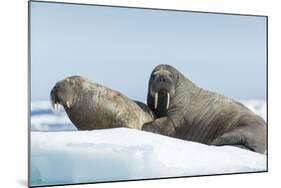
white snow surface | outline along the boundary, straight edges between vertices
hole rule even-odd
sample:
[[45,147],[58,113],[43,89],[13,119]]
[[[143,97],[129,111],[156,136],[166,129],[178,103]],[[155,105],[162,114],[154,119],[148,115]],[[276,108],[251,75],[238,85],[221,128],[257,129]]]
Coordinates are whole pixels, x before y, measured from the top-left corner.
[[[216,147],[188,141],[181,140],[160,135],[137,130],[123,128],[99,130],[87,131],[78,131],[68,118],[62,106],[59,112],[54,112],[49,101],[31,102],[31,161],[30,165],[31,175],[31,184],[34,186],[38,185],[61,184],[127,180],[200,175],[230,173],[264,171],[266,170],[266,156],[246,150],[229,146]],[[254,112],[262,117],[266,120],[266,104],[264,101],[252,100],[240,101]]]
[[230,146],[208,146],[203,144],[177,139],[133,129],[123,128],[112,129],[87,131],[51,132],[31,132],[31,138],[32,142],[31,149],[31,185],[38,185],[95,182],[125,180],[172,177],[214,174],[266,171],[266,156],[261,154]]

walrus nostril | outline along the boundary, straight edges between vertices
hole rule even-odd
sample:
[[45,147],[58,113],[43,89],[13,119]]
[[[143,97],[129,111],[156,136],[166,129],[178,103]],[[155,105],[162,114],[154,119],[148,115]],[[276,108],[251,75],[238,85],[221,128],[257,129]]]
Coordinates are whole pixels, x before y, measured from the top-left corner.
[[162,77],[158,77],[156,81],[157,81],[157,83],[165,82],[165,79]]

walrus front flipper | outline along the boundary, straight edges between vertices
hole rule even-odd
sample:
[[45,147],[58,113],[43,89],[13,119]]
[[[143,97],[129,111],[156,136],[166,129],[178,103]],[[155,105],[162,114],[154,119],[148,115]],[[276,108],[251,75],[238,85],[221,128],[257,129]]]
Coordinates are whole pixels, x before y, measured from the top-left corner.
[[252,124],[247,126],[241,127],[237,129],[227,132],[213,140],[210,145],[218,145],[216,146],[229,145],[236,146],[242,148],[244,147],[249,150],[260,153],[265,154],[266,152],[266,146],[264,131],[261,130],[263,129],[258,129],[256,128],[253,132],[251,128]]
[[226,133],[212,141],[211,145],[221,146],[225,145],[229,145],[237,147],[244,149],[249,149],[247,150],[255,151],[255,149],[248,146],[246,139],[244,136],[237,132],[233,131],[234,132],[230,132]]
[[149,132],[151,132],[163,135],[174,137],[176,136],[176,131],[174,125],[172,121],[169,117],[162,117],[157,119],[152,122],[148,123],[145,123],[142,128],[142,130]]
[[232,145],[239,148],[244,149],[250,150],[250,149],[243,145]]

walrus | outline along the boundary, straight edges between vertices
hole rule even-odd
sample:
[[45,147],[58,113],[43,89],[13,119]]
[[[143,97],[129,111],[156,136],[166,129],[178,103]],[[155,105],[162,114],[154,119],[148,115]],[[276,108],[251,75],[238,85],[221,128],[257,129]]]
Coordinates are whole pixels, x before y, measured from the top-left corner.
[[101,129],[123,127],[138,129],[141,129],[142,125],[145,123],[153,121],[154,115],[152,111],[144,104],[138,101],[134,101],[117,91],[112,90],[104,86],[100,85],[80,76],[72,76],[57,82],[51,91],[50,95],[52,104],[55,109],[57,108],[59,104],[63,106],[71,122],[76,126],[78,130],[86,130]]
[[147,103],[157,117],[153,122],[149,122],[143,125],[143,130],[177,138],[206,144],[219,146],[226,145],[231,145],[254,151],[260,153],[266,153],[266,124],[264,120],[242,104],[232,99],[217,93],[206,90],[196,86],[193,82],[188,79],[175,68],[169,65],[159,65],[152,70],[148,86]]

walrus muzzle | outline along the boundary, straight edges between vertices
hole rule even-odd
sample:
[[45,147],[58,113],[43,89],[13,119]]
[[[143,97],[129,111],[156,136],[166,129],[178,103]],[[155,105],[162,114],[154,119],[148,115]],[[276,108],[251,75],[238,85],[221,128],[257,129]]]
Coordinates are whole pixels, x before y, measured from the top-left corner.
[[59,109],[59,105],[69,108],[72,106],[73,102],[73,98],[72,96],[74,84],[69,81],[70,80],[65,80],[64,82],[60,82],[56,83],[56,84],[51,91],[50,96],[52,106],[55,111],[58,111]]
[[172,78],[168,72],[166,70],[165,72],[161,71],[158,71],[152,74],[154,75],[151,77],[150,84],[150,94],[151,96],[154,100],[154,111],[157,112],[159,116],[164,116],[167,112],[170,106],[170,103],[171,97],[174,93],[174,86]]

